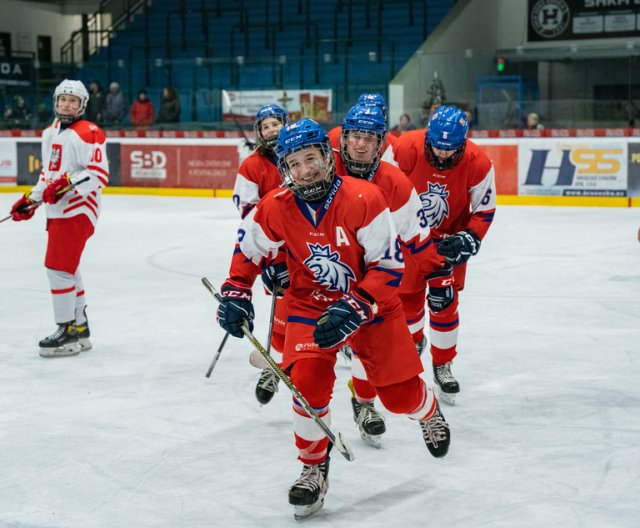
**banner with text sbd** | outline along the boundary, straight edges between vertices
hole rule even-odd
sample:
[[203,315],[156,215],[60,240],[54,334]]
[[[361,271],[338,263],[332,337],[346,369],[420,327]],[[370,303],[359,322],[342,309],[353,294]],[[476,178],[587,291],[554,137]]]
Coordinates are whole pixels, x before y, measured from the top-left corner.
[[233,189],[240,161],[238,141],[226,140],[232,144],[223,145],[185,144],[163,144],[129,143],[120,145],[120,173],[122,186],[227,189]]
[[518,142],[518,195],[598,196],[627,196],[627,142],[613,139],[607,140],[590,138],[565,140],[556,139],[550,140],[535,139]]

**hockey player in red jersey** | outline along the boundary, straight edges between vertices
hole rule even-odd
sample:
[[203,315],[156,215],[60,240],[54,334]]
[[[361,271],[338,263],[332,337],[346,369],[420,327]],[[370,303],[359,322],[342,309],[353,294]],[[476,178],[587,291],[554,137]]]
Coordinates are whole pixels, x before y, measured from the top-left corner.
[[[386,123],[387,115],[387,107],[385,99],[381,94],[375,93],[362,93],[358,99],[356,105],[361,106],[371,106],[379,108],[384,116]],[[340,140],[342,132],[342,126],[336,126],[328,132],[329,139],[332,147],[336,150],[340,150]],[[382,150],[383,153],[394,144],[397,138],[392,135],[387,135],[385,138],[384,148]],[[395,164],[391,155],[390,163]]]
[[[494,217],[496,200],[495,176],[492,162],[476,144],[466,138],[468,124],[465,112],[455,106],[442,106],[437,109],[430,118],[427,130],[410,131],[399,137],[394,147],[395,158],[400,168],[409,178],[419,194],[422,204],[421,224],[429,227],[442,260],[452,265],[455,295],[436,304],[430,301],[429,330],[434,377],[443,399],[449,403],[455,403],[455,394],[459,392],[459,384],[451,372],[451,363],[457,353],[458,317],[458,294],[464,288],[467,260],[477,253]],[[422,340],[425,315],[424,308],[424,278],[408,269],[403,280],[400,293],[414,339],[418,343]]]
[[[380,160],[387,129],[384,115],[378,107],[356,105],[350,109],[343,121],[340,142],[340,155],[336,157],[336,173],[371,181],[381,189],[386,200],[398,235],[398,240],[394,249],[394,257],[404,263],[405,273],[410,270],[416,275],[423,277],[423,281],[431,282],[430,296],[453,296],[452,286],[443,286],[442,282],[451,278],[452,267],[448,266],[444,269],[432,243],[428,226],[421,225],[421,202],[413,186],[404,173],[395,166]],[[364,439],[375,447],[380,447],[380,437],[386,430],[384,419],[374,406],[376,394],[375,388],[367,381],[366,373],[360,361],[358,349],[352,346],[353,354],[351,363],[352,377],[350,383],[355,420]]]
[[[48,239],[45,262],[51,290],[55,321],[59,328],[52,334],[39,342],[41,357],[59,357],[76,355],[91,348],[89,326],[86,315],[86,305],[84,288],[79,269],[80,260],[87,240],[92,236],[101,210],[101,191],[108,183],[108,166],[104,132],[96,125],[81,118],[85,111],[89,96],[82,82],[75,80],[64,80],[55,89],[53,99],[55,120],[42,134],[42,169],[37,184],[14,204],[11,210],[14,221],[28,220],[33,217],[36,208],[29,208],[34,202],[42,200],[46,208]],[[87,179],[72,188],[69,185]]]
[[[228,278],[221,287],[222,301],[218,309],[218,320],[222,328],[238,338],[243,335],[240,325],[246,320],[252,329],[254,316],[251,288],[263,261],[274,257],[286,243],[290,280],[288,295],[288,317],[282,363],[296,386],[327,424],[331,421],[329,408],[335,377],[336,351],[348,337],[360,353],[360,360],[385,407],[392,412],[404,414],[420,423],[425,443],[433,456],[446,456],[450,440],[449,430],[433,393],[419,376],[423,369],[407,328],[397,290],[403,271],[402,263],[394,257],[397,237],[383,193],[374,185],[361,179],[336,177],[333,154],[326,133],[315,121],[305,118],[282,129],[276,147],[281,175],[287,188],[270,192],[242,222]],[[306,517],[322,507],[328,486],[329,441],[299,403],[293,399],[295,441],[303,467],[302,474],[289,489],[289,502],[294,505],[296,518]]]
[[[254,126],[257,145],[255,152],[245,159],[239,168],[234,188],[233,200],[244,219],[264,195],[283,184],[277,166],[277,157],[274,150],[280,129],[289,123],[288,113],[277,104],[269,104],[260,108],[256,114]],[[271,354],[279,364],[282,359],[282,351],[284,344],[284,329],[286,317],[286,299],[281,298],[276,301],[272,331]],[[270,368],[265,368],[262,372],[255,388],[256,399],[262,404],[269,403],[277,391],[279,379]],[[275,279],[268,274],[277,274],[285,271],[284,263],[268,265],[263,275],[263,280],[268,287]]]

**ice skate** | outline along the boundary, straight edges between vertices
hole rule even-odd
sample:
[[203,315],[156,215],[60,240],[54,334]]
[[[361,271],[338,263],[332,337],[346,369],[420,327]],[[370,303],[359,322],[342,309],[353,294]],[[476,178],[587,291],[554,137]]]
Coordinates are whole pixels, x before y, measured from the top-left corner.
[[449,426],[440,410],[439,404],[436,401],[436,410],[433,416],[429,420],[420,421],[420,423],[425,443],[432,456],[439,458],[443,457],[448,453],[450,442],[450,431]]
[[420,342],[416,343],[416,349],[418,353],[419,356],[421,356],[423,352],[427,345],[427,339],[424,335]]
[[294,483],[289,490],[289,503],[294,506],[294,519],[301,520],[313,515],[323,507],[325,496],[329,486],[328,475],[330,459],[328,455],[326,459],[318,465],[304,465],[301,476]]
[[353,353],[351,348],[349,344],[344,344],[339,350],[338,352],[339,354],[347,364],[351,362],[352,357]]
[[90,333],[88,319],[86,315],[86,305],[83,311],[85,319],[85,323],[78,323],[75,325],[77,330],[78,340],[82,348],[81,351],[87,351],[92,349],[92,345],[90,341]]
[[51,335],[45,338],[39,342],[40,351],[39,355],[46,358],[74,356],[79,354],[83,348],[78,339],[77,330],[73,321],[67,323],[59,324],[57,330]]
[[351,400],[353,406],[354,420],[358,427],[361,436],[364,441],[376,448],[380,448],[381,444],[381,436],[386,430],[384,417],[375,408],[373,402],[369,403],[361,403],[353,396]]
[[437,366],[433,364],[434,379],[436,386],[437,397],[446,403],[451,405],[455,405],[455,401],[456,395],[460,390],[459,384],[453,376],[451,372],[451,362],[448,362],[443,365]]
[[264,368],[256,385],[255,394],[258,401],[263,405],[269,403],[278,389],[279,378],[271,368]]
[[351,401],[352,403],[354,420],[358,427],[361,436],[364,441],[376,448],[380,448],[381,444],[381,436],[386,430],[385,419],[374,406],[374,402],[366,403],[362,403],[357,400],[353,384],[353,379],[349,379],[348,386],[352,395]]

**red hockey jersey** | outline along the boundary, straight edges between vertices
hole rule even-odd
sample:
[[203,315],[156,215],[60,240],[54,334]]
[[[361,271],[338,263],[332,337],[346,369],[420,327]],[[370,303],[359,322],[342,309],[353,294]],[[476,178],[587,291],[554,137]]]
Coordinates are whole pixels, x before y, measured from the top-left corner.
[[[421,224],[422,209],[420,200],[415,189],[404,173],[392,164],[381,161],[376,171],[368,180],[380,188],[387,202],[398,236],[398,242],[395,250],[397,259],[405,261],[405,267],[413,266],[417,267],[418,273],[424,277],[440,267],[439,263],[440,259],[437,255],[430,234],[429,226]],[[334,151],[336,162],[336,172],[341,175],[348,173],[341,157]]]
[[288,189],[277,189],[265,196],[243,221],[239,229],[238,241],[230,269],[230,279],[251,287],[264,259],[275,258],[279,248],[286,244],[291,285],[287,295],[297,299],[297,315],[306,305],[311,313],[340,299],[344,293],[360,288],[366,292],[377,302],[379,317],[401,309],[397,290],[402,276],[403,264],[394,257],[397,234],[384,197],[377,187],[366,181],[336,176],[329,192],[320,207],[314,209]]
[[422,203],[422,224],[430,226],[432,238],[439,239],[467,228],[471,229],[482,239],[488,231],[494,216],[496,204],[496,190],[493,164],[480,147],[471,141],[467,140],[464,156],[460,163],[451,169],[440,171],[430,165],[424,156],[425,129],[408,132],[399,137],[394,146],[394,155],[399,167],[410,179],[417,191]]
[[260,199],[272,190],[282,186],[282,181],[277,168],[277,160],[271,157],[262,155],[256,151],[244,160],[238,171],[234,188],[233,199],[236,206],[239,210],[242,218],[245,218],[253,207],[257,204]]

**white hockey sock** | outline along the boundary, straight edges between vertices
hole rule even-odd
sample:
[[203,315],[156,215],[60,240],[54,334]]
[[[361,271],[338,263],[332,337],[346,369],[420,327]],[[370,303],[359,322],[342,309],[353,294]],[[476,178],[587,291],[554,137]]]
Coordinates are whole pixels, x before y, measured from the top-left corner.
[[84,313],[84,309],[86,305],[85,295],[82,278],[80,273],[81,272],[77,271],[74,277],[76,291],[75,312],[75,318],[76,322],[80,324],[86,322],[86,318]]
[[75,320],[76,292],[75,283],[73,275],[68,273],[47,268],[47,275],[49,280],[53,303],[54,317],[57,325]]
[[421,421],[429,419],[434,413],[436,409],[436,399],[433,390],[421,379],[423,391],[423,397],[419,406],[411,412],[406,414],[411,419]]

